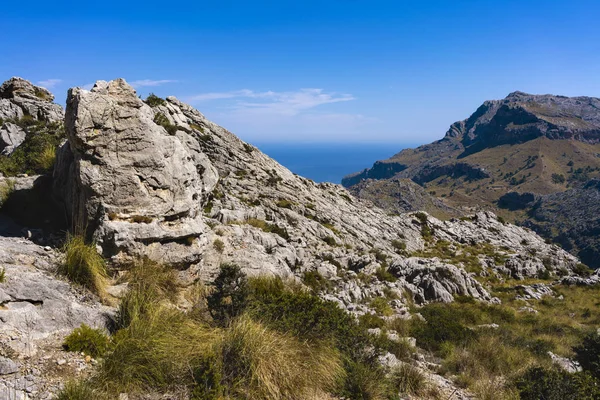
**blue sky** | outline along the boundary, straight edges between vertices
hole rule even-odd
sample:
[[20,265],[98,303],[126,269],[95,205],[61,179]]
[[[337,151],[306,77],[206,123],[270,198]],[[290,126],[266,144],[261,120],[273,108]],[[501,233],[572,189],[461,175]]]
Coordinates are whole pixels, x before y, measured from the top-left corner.
[[49,87],[62,103],[69,87],[122,77],[134,84],[140,94],[174,95],[196,107],[207,116],[250,142],[340,142],[425,143],[443,136],[450,123],[468,117],[484,100],[500,98],[515,90],[537,93],[600,96],[600,2],[596,0],[410,1],[349,0],[341,1],[174,1],[51,1],[29,0],[26,4],[12,1],[2,5],[0,42],[3,53],[0,80],[17,75]]

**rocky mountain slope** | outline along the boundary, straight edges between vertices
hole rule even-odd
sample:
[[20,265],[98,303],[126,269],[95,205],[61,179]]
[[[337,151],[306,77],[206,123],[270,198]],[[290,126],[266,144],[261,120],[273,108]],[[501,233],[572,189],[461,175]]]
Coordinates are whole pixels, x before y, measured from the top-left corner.
[[[66,140],[58,150],[52,176],[7,176],[0,179],[4,205],[9,205],[13,196],[41,198],[49,207],[37,207],[42,224],[22,218],[25,213],[6,206],[0,207],[1,259],[7,278],[0,286],[0,318],[4,323],[0,332],[1,344],[15,350],[2,354],[10,368],[1,371],[4,386],[22,397],[43,398],[44,387],[58,384],[42,360],[54,360],[60,352],[60,336],[82,322],[97,326],[104,321],[102,314],[111,311],[55,275],[62,256],[56,250],[31,243],[53,244],[59,231],[68,225],[72,232],[84,234],[109,262],[115,278],[133,260],[146,257],[177,269],[182,282],[187,285],[200,281],[210,282],[224,263],[236,263],[249,275],[271,274],[294,279],[312,287],[321,296],[357,316],[378,313],[377,299],[386,303],[386,319],[411,319],[411,307],[438,302],[447,303],[465,297],[496,305],[502,301],[491,293],[489,282],[510,282],[530,278],[573,281],[588,285],[596,284],[600,277],[580,278],[578,259],[555,245],[550,245],[531,230],[505,223],[489,212],[480,212],[470,217],[443,221],[421,211],[391,215],[370,202],[352,197],[342,186],[327,183],[317,184],[293,173],[225,129],[207,120],[200,112],[172,97],[162,99],[152,96],[143,102],[123,79],[97,82],[92,91],[76,88],[69,90],[65,118]],[[43,127],[53,123],[42,111],[9,117],[20,122],[25,115]],[[49,352],[40,359],[28,355],[29,334],[42,341],[35,345]],[[1,87],[25,86],[30,94],[43,90],[15,78]],[[46,98],[35,100],[33,109],[60,110]],[[24,379],[36,383],[36,390],[10,384]],[[86,362],[76,358],[67,362],[70,367],[84,369]],[[33,330],[19,318],[32,318],[39,322]],[[28,135],[48,134],[42,129],[34,132],[24,130],[26,144]],[[28,378],[31,367],[39,373]]]
[[[568,97],[545,95],[530,95],[516,91],[502,100],[487,101],[468,119],[454,123],[450,128],[443,139],[417,148],[404,150],[387,160],[378,161],[371,168],[346,177],[341,183],[358,195],[379,203],[383,197],[393,198],[398,196],[393,184],[381,183],[393,179],[410,179],[450,206],[457,208],[481,207],[494,210],[499,199],[508,192],[528,193],[543,196],[585,186],[589,180],[600,176],[600,99],[587,97]],[[552,226],[554,237],[563,233],[561,225],[557,223]],[[519,221],[523,215],[503,212],[504,216]],[[387,208],[394,211],[399,207],[388,201]],[[581,249],[574,246],[575,255]]]

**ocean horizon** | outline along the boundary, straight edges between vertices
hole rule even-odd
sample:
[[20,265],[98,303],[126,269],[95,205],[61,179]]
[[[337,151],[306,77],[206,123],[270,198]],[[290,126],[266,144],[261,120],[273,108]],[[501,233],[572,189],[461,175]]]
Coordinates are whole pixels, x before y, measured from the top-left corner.
[[386,143],[253,143],[261,151],[274,159],[294,173],[317,182],[330,182],[339,184],[344,176],[371,167],[375,161],[386,159],[406,148],[416,147],[414,144]]

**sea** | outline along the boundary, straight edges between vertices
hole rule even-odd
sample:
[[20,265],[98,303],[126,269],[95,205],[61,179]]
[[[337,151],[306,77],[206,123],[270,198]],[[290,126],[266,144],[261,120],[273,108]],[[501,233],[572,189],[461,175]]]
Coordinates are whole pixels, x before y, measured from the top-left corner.
[[344,176],[371,167],[375,161],[386,159],[406,148],[414,147],[414,145],[371,143],[351,143],[252,143],[263,152],[297,174],[317,182],[330,182],[339,184]]

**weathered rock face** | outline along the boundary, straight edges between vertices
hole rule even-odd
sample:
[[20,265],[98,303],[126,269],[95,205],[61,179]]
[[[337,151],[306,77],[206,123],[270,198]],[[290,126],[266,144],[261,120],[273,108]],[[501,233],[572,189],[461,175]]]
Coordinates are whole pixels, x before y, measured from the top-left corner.
[[[460,247],[487,242],[506,257],[501,266],[482,255],[479,260],[482,270],[519,278],[538,274],[540,268],[571,270],[577,260],[560,249],[546,244],[532,232],[499,222],[493,214],[481,214],[469,221],[441,221],[428,215],[424,223],[413,214],[390,215],[369,203],[352,198],[340,185],[314,183],[296,175],[223,128],[209,121],[198,111],[172,97],[146,105],[123,80],[109,82],[99,82],[91,92],[75,88],[70,92],[67,113],[68,146],[62,150],[56,170],[55,182],[57,190],[63,194],[74,221],[87,227],[105,254],[118,261],[128,256],[145,255],[186,268],[187,277],[211,278],[223,262],[237,262],[247,273],[302,277],[304,273],[316,271],[330,281],[325,295],[356,314],[370,312],[366,300],[383,295],[384,290],[408,294],[418,302],[451,301],[455,295],[470,295],[488,302],[493,299],[458,260],[412,256],[442,240]],[[394,281],[380,281],[375,271],[389,269],[395,276]],[[423,237],[423,223],[431,229],[432,237]],[[398,314],[404,313],[402,300],[395,307]]]
[[68,282],[60,280],[55,277],[58,254],[49,248],[45,249],[27,240],[0,236],[0,264],[5,271],[5,281],[0,284],[0,399],[49,399],[59,390],[66,377],[71,377],[89,367],[81,355],[62,351],[62,343],[65,336],[84,323],[90,326],[103,329],[108,318],[115,310],[98,303],[89,293],[76,290]]
[[61,121],[64,117],[64,112],[61,106],[53,103],[54,97],[48,90],[34,85],[24,79],[15,77],[3,83],[0,87],[0,118],[5,119],[17,119],[21,118],[25,115],[30,115],[35,119],[47,122]]
[[120,259],[132,256],[146,256],[171,264],[193,263],[198,261],[201,251],[197,238],[202,236],[207,228],[200,215],[206,193],[216,182],[216,173],[207,159],[197,160],[181,137],[171,135],[161,126],[154,122],[155,112],[138,98],[134,90],[123,79],[109,82],[99,81],[91,91],[78,88],[69,90],[67,103],[66,126],[69,147],[62,150],[55,174],[57,178],[57,190],[65,200],[73,225],[77,228],[86,227],[106,255]]

